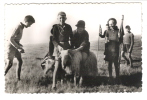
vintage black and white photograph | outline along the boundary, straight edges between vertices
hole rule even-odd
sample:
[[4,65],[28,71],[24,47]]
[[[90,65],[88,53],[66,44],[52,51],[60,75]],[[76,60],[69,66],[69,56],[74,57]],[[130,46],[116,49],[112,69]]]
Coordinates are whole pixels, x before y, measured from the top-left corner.
[[4,37],[4,57],[5,67],[4,65],[5,88],[5,93],[76,93],[131,93],[142,92],[142,21],[142,5],[140,2],[132,3],[110,3],[105,2],[101,3],[71,3],[73,4],[65,3],[33,3],[27,4],[7,3],[4,7]]

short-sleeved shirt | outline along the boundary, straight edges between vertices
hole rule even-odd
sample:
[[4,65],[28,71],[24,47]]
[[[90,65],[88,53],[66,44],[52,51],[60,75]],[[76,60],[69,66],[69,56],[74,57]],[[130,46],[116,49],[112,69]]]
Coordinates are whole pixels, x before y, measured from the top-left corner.
[[17,49],[21,48],[19,44],[20,41],[22,37],[24,27],[22,23],[21,23],[18,25],[17,26],[14,30],[9,40],[7,41]]
[[133,33],[126,33],[123,37],[123,44],[131,44],[131,41],[134,37]]

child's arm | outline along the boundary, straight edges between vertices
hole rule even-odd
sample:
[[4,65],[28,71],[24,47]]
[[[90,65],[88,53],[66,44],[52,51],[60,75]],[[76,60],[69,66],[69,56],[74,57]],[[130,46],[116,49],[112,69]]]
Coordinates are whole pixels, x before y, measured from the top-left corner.
[[15,42],[15,37],[19,32],[19,27],[17,27],[14,31],[10,38],[10,43],[17,49],[21,49],[21,46]]
[[130,53],[132,51],[134,43],[134,35],[132,33],[131,38],[131,43],[129,51]]
[[106,34],[106,29],[103,34],[99,34],[100,37],[103,38],[104,38]]

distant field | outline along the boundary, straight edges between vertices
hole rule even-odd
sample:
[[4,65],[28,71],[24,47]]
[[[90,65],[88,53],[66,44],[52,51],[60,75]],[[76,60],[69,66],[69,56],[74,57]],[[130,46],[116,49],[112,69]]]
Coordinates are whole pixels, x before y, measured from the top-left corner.
[[[99,47],[99,51],[97,51],[98,49],[98,45],[97,41],[91,42],[91,51],[95,52],[97,56],[98,64],[98,75],[96,78],[86,77],[82,87],[75,87],[74,88],[73,83],[67,84],[65,83],[62,87],[60,83],[57,84],[57,91],[51,90],[52,83],[52,79],[49,77],[43,78],[43,71],[40,66],[40,60],[35,59],[38,58],[43,58],[47,52],[48,50],[48,44],[34,44],[24,45],[25,52],[26,53],[22,55],[23,60],[23,64],[22,68],[21,77],[22,80],[18,83],[15,78],[16,72],[16,59],[14,62],[13,66],[9,71],[5,78],[5,92],[10,93],[75,93],[96,92],[141,92],[142,90],[142,61],[141,63],[142,57],[141,51],[142,49],[142,45],[141,36],[135,36],[135,42],[132,55],[134,68],[130,68],[130,67],[125,65],[123,59],[122,59],[120,67],[120,74],[121,84],[119,85],[108,85],[108,72],[107,63],[105,63],[103,59],[104,43],[104,39],[100,39]],[[115,70],[113,66],[113,76],[115,76]]]

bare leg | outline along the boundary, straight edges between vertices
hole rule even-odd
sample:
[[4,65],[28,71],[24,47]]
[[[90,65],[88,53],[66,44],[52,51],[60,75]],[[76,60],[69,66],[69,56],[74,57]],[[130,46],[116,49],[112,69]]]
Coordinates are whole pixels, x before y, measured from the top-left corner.
[[77,78],[78,77],[74,76],[74,86],[78,85],[76,84],[77,82]]
[[129,61],[128,60],[125,55],[125,53],[126,52],[122,51],[122,56],[125,60],[126,62],[127,60],[127,65]]
[[130,67],[133,67],[132,60],[131,53],[128,53],[129,60],[130,64]]
[[109,84],[113,84],[112,79],[112,61],[109,61],[108,65],[109,75],[109,81],[108,79]]
[[109,61],[108,65],[109,75],[110,79],[112,76],[112,61]]
[[82,76],[80,77],[79,86],[82,86],[83,81],[83,77]]
[[[60,59],[58,58],[54,58],[56,59],[55,64],[55,66],[53,74],[53,80],[52,89],[55,89],[56,87],[56,83],[57,79],[56,81],[57,76],[57,72],[59,67],[60,61]],[[58,59],[58,60],[57,61],[57,59]]]
[[6,66],[5,69],[5,74],[3,75],[6,75],[9,70],[12,66],[13,65],[13,61],[7,60]]
[[116,75],[116,84],[120,84],[119,71],[120,69],[118,64],[118,60],[117,58],[114,62],[115,69]]
[[20,52],[19,54],[18,52],[16,57],[17,59],[17,64],[16,73],[16,77],[19,81],[20,79],[21,69],[23,62],[21,56]]
[[114,63],[116,75],[117,79],[119,76],[119,71],[118,60],[115,60]]

